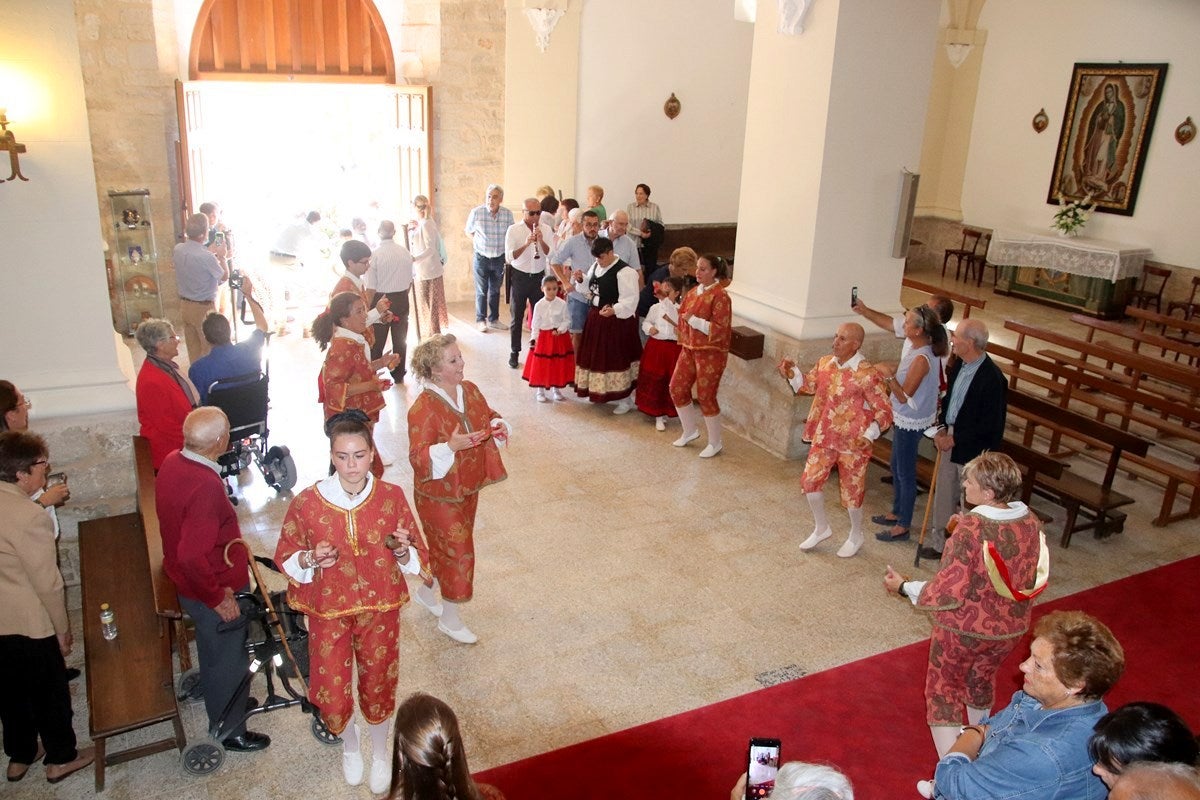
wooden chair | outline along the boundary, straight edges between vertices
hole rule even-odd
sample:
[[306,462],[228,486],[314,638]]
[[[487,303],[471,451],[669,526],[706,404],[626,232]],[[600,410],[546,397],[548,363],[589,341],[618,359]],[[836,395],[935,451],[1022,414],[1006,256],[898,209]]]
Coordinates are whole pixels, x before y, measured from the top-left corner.
[[1190,295],[1186,301],[1171,301],[1168,305],[1166,314],[1169,316],[1173,314],[1175,310],[1182,310],[1184,314],[1184,319],[1190,321],[1195,314],[1200,310],[1200,303],[1196,302],[1197,293],[1200,288],[1200,276],[1196,276],[1191,279],[1192,286]]
[[983,232],[965,226],[962,230],[963,238],[960,248],[946,249],[943,262],[942,276],[944,279],[950,257],[956,257],[956,275],[954,279],[958,280],[963,266],[964,259],[968,259],[976,254]]
[[1152,304],[1157,313],[1162,313],[1161,306],[1162,297],[1167,281],[1173,272],[1168,269],[1144,264],[1140,288],[1135,288],[1131,294],[1130,304],[1147,310]]
[[966,276],[968,281],[974,273],[977,287],[981,285],[984,270],[990,267],[993,271],[993,289],[998,283],[998,266],[987,260],[987,253],[990,245],[991,233],[984,235],[981,241],[981,252],[967,257]]

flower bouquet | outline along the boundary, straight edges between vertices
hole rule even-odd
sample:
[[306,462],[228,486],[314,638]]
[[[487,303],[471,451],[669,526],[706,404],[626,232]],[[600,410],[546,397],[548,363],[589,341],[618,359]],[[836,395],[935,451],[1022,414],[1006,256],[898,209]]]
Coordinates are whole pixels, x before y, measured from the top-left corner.
[[1065,203],[1065,199],[1059,194],[1060,208],[1055,214],[1050,228],[1057,231],[1060,236],[1077,237],[1090,218],[1090,214],[1095,207],[1090,194],[1082,200]]

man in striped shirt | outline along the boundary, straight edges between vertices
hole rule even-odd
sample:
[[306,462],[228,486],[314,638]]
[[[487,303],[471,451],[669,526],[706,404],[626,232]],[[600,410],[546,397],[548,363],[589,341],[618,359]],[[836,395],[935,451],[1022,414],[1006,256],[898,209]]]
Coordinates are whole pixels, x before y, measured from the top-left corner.
[[474,271],[476,286],[476,321],[479,332],[486,332],[489,327],[501,330],[507,328],[499,323],[499,295],[504,272],[505,239],[508,230],[514,223],[513,213],[500,205],[505,194],[501,186],[492,183],[487,189],[485,203],[471,210],[466,223],[465,233],[472,240],[474,252]]

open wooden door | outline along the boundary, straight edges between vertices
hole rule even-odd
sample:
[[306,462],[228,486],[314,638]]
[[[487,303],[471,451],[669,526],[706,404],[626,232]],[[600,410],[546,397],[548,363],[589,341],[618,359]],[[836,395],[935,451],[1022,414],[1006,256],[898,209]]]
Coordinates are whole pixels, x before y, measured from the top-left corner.
[[388,87],[392,94],[390,98],[394,111],[394,138],[396,157],[395,173],[398,180],[399,208],[406,212],[410,209],[414,196],[421,194],[429,198],[431,207],[435,205],[432,189],[432,127],[431,86],[405,85]]
[[204,130],[203,95],[196,83],[185,83],[176,79],[175,84],[179,134],[180,138],[176,144],[181,204],[179,229],[184,231],[187,215],[194,213],[198,203],[193,198],[204,197],[204,163],[203,154]]

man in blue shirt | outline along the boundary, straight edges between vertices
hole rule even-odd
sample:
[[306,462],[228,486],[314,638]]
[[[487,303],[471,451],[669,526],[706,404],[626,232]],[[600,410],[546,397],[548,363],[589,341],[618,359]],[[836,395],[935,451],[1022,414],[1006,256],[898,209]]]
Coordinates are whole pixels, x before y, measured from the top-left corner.
[[209,354],[196,360],[190,367],[188,375],[198,392],[201,404],[207,404],[209,387],[216,381],[257,372],[261,369],[262,349],[266,341],[267,322],[261,305],[253,296],[253,284],[248,276],[242,275],[242,291],[251,310],[256,328],[247,340],[236,344],[231,343],[231,328],[229,320],[215,311],[207,315],[202,324],[203,337],[211,347]]

